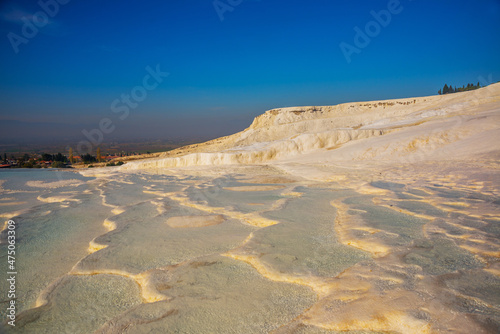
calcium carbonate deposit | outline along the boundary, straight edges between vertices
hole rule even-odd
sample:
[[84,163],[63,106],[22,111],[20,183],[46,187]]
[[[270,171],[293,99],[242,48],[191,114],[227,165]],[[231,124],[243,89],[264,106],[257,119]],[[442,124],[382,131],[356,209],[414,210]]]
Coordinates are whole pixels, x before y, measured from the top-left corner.
[[[0,214],[3,218],[0,250],[3,258],[8,250],[8,220],[16,222],[16,327],[4,323],[0,331],[10,333],[305,333],[497,333],[500,325],[500,130],[500,83],[474,91],[439,96],[344,104],[339,106],[273,109],[258,117],[248,129],[234,135],[168,152],[158,158],[129,162],[121,167],[97,168],[78,172],[55,170],[16,170],[0,172]],[[0,291],[9,291],[9,283],[4,277],[9,270],[6,259],[1,261]],[[1,319],[8,319],[7,302],[0,308]]]

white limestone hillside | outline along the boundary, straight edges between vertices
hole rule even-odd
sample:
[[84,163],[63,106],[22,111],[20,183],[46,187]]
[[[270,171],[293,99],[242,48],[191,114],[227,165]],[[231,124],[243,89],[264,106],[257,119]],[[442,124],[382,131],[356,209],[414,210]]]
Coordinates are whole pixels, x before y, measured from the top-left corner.
[[159,158],[126,163],[122,169],[162,168],[238,164],[252,164],[295,161],[299,162],[332,163],[340,161],[359,161],[363,160],[386,161],[453,157],[484,153],[499,149],[500,107],[500,84],[495,84],[474,91],[437,96],[342,104],[334,106],[316,106],[273,109],[255,118],[250,127],[241,132],[204,143],[185,147],[162,154]]

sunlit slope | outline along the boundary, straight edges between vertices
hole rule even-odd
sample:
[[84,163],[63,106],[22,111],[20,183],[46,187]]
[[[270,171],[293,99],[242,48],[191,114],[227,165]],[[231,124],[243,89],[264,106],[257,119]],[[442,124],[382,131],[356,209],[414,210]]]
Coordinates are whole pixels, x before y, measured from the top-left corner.
[[497,148],[500,119],[500,84],[495,84],[474,91],[436,96],[379,101],[340,104],[335,106],[321,106],[284,108],[270,110],[254,119],[249,128],[233,135],[216,139],[205,143],[188,146],[162,154],[160,158],[128,163],[123,169],[133,169],[236,164],[257,164],[271,161],[305,159],[311,153],[317,154],[310,157],[315,161],[324,156],[334,160],[374,160],[399,158],[410,159],[420,159],[424,157],[483,153]]

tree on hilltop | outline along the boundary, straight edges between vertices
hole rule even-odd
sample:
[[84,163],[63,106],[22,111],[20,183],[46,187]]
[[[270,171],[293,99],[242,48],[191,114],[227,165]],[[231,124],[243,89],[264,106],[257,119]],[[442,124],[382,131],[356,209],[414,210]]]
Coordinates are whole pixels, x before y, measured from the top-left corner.
[[445,84],[443,88],[443,94],[445,94],[449,93],[449,88],[447,84]]
[[478,81],[477,86],[472,83],[468,83],[467,86],[463,85],[460,87],[445,84],[443,88],[438,91],[439,96],[440,95],[452,93],[463,92],[477,89],[482,87]]

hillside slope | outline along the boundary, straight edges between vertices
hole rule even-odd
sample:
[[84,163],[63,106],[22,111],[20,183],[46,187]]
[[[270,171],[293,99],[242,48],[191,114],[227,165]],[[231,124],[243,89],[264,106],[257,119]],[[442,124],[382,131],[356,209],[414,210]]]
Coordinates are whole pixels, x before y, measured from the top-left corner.
[[160,168],[238,164],[255,164],[285,161],[334,163],[344,161],[372,160],[376,162],[453,157],[484,153],[499,149],[500,105],[500,84],[494,84],[474,91],[437,96],[342,104],[334,106],[319,106],[273,109],[255,118],[250,127],[241,132],[204,143],[188,146],[161,154],[160,158],[131,162],[121,168],[126,169]]

